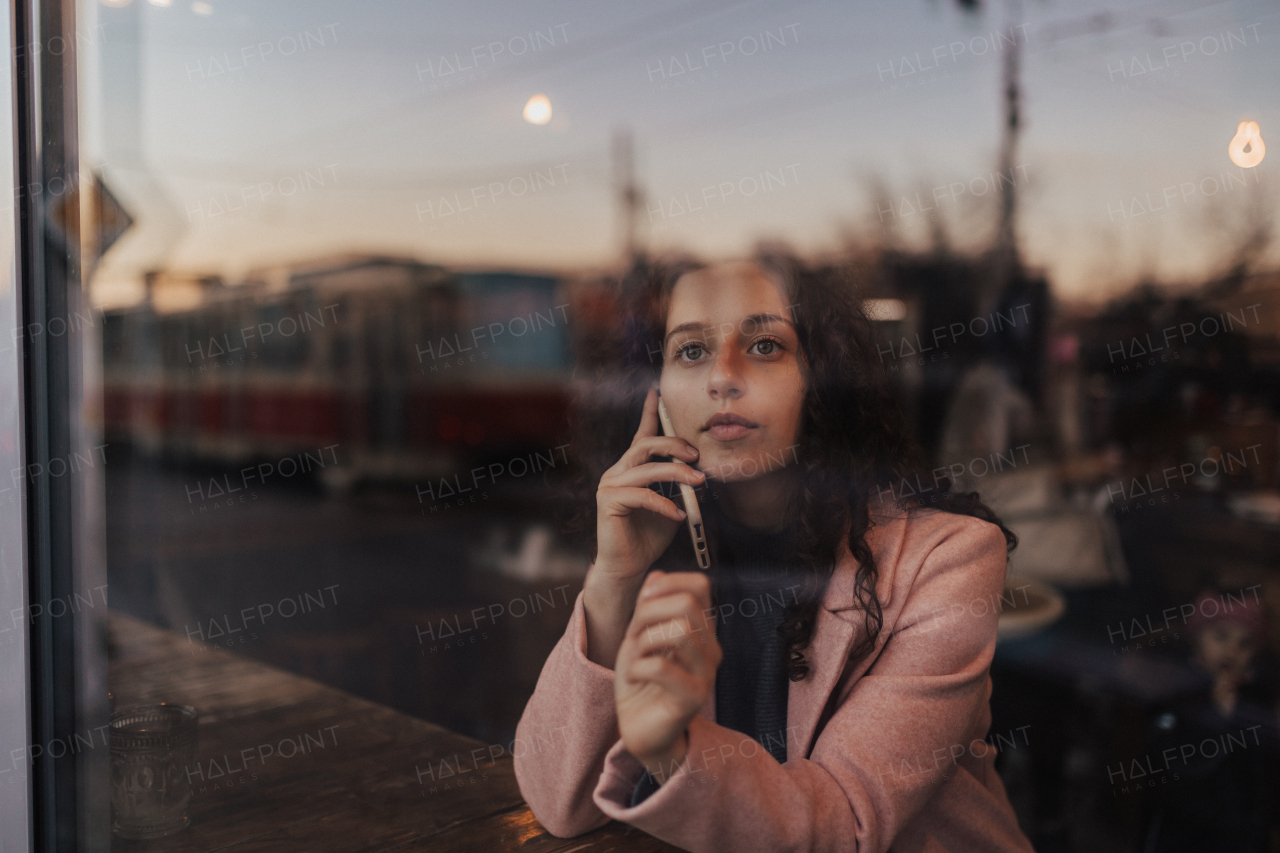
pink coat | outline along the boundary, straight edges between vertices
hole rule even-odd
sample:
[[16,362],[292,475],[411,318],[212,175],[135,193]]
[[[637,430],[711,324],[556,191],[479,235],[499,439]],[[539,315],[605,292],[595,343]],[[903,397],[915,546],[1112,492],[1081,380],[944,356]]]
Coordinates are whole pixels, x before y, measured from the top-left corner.
[[[781,764],[751,738],[715,723],[714,693],[688,725],[688,756],[660,788],[634,808],[627,806],[644,766],[625,749],[617,730],[612,670],[587,660],[583,597],[580,593],[565,633],[549,657],[517,728],[513,764],[519,787],[534,815],[555,837],[577,836],[616,819],[693,853],[808,851],[991,851],[1030,851],[994,767],[995,748],[985,741],[990,725],[991,666],[1006,565],[1005,543],[998,527],[979,519],[932,510],[879,519],[867,537],[880,572],[877,590],[885,620],[874,651],[855,664],[845,664],[864,623],[854,597],[855,560],[846,552],[828,585],[808,653],[809,676],[788,686],[787,762]],[[992,740],[1007,747],[1025,745],[1034,734],[1023,729]]]

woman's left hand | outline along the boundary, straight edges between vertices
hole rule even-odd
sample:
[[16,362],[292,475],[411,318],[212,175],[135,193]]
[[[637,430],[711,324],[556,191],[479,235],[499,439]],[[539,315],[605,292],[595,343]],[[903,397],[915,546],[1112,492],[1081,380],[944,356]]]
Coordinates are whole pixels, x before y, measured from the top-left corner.
[[661,783],[683,759],[687,747],[686,726],[710,697],[715,672],[722,659],[722,651],[715,635],[711,609],[709,577],[701,572],[666,573],[656,569],[648,574],[641,588],[635,610],[618,653],[615,669],[615,696],[619,729],[624,745]]

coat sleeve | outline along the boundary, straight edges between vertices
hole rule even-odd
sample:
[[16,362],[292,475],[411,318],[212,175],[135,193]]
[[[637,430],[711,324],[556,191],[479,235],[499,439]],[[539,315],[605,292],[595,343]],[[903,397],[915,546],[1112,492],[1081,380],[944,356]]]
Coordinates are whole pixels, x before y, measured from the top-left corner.
[[[685,759],[659,790],[633,808],[629,798],[643,766],[617,741],[607,753],[603,775],[592,796],[602,812],[694,853],[721,851],[884,851],[935,795],[961,819],[942,822],[931,842],[919,845],[921,849],[1030,850],[1002,796],[991,797],[994,757],[982,742],[989,724],[989,679],[1006,558],[1003,538],[997,526],[961,515],[924,523],[931,532],[916,548],[916,556],[900,555],[898,572],[917,566],[908,588],[896,586],[906,597],[880,653],[871,669],[847,688],[808,758],[796,757],[781,764],[749,738],[706,719],[695,717],[688,727],[689,747]],[[861,620],[860,610],[824,615]],[[970,604],[985,600],[985,609]]]
[[572,837],[599,827],[611,820],[594,803],[591,794],[603,770],[604,756],[618,739],[613,671],[587,659],[584,593],[579,592],[566,631],[546,660],[534,691],[518,723],[512,751],[517,785],[536,818],[553,836]]

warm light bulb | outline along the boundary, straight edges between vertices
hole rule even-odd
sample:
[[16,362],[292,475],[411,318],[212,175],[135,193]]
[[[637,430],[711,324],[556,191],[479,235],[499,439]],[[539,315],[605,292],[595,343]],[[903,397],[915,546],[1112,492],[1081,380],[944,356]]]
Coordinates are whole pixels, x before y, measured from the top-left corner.
[[528,100],[523,110],[523,118],[531,124],[544,125],[550,121],[552,113],[551,105],[549,100],[544,94],[536,94]]
[[906,305],[902,300],[887,298],[870,298],[862,301],[862,307],[869,320],[888,322],[899,321],[905,318],[907,314]]
[[1263,159],[1265,155],[1265,146],[1257,122],[1246,121],[1239,123],[1236,134],[1231,141],[1228,148],[1229,157],[1234,164],[1242,168],[1251,168],[1257,166]]

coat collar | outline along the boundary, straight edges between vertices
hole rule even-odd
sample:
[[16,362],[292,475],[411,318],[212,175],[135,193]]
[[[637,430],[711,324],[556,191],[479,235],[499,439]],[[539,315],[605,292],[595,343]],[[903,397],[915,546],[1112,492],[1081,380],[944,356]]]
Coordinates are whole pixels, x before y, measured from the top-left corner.
[[[855,596],[855,582],[858,562],[846,549],[832,576],[816,620],[813,638],[807,651],[810,673],[804,680],[790,683],[788,697],[788,755],[808,757],[814,735],[838,682],[846,673],[857,678],[869,667],[888,636],[888,631],[882,632],[873,651],[855,663],[848,658],[855,643],[865,630],[861,608]],[[895,571],[906,533],[906,515],[872,517],[874,526],[867,535],[879,575],[875,590],[883,611],[887,611],[892,597]]]
[[[883,609],[892,599],[892,577],[905,534],[905,513],[894,515],[872,515],[873,525],[867,534],[867,541],[875,558],[879,576],[875,591]],[[860,607],[855,592],[856,575],[859,564],[850,552],[846,544],[842,549],[842,556],[838,561],[823,598],[823,608],[830,612],[841,612]]]

